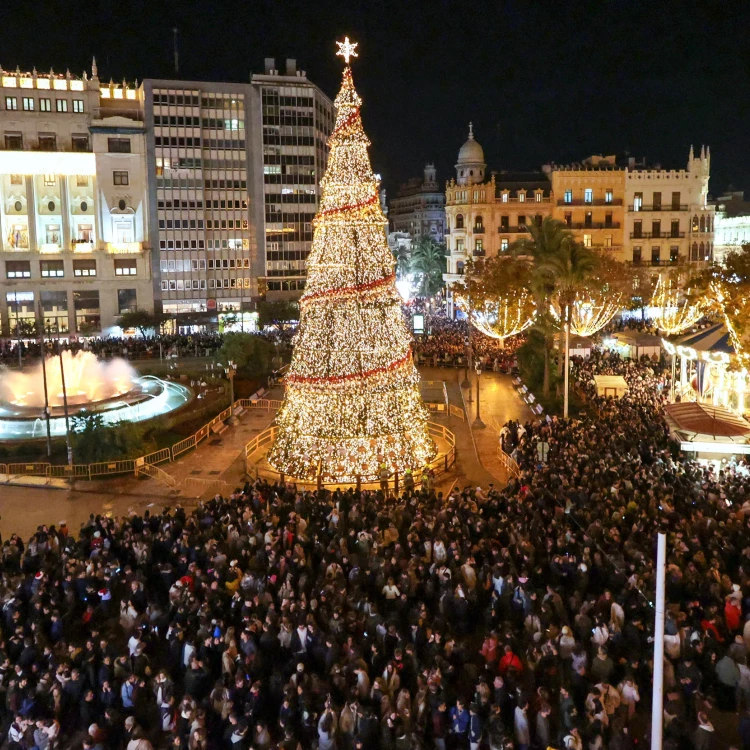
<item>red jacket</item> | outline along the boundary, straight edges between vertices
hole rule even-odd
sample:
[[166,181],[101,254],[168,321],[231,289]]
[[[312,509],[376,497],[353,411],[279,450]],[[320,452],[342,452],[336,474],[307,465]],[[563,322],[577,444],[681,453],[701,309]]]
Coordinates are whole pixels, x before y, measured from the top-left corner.
[[523,665],[518,656],[516,656],[511,650],[503,655],[499,663],[499,671],[504,675],[508,670],[512,669],[519,673],[523,672]]
[[730,599],[725,602],[724,615],[726,624],[729,631],[733,632],[739,630],[741,623],[741,614],[742,616],[741,608],[735,604]]

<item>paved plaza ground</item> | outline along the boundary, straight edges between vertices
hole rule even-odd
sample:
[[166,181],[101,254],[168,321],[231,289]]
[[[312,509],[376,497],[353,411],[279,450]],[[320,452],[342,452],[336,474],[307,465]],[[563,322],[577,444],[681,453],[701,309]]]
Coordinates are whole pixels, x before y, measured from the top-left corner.
[[[187,507],[195,504],[200,497],[209,497],[216,491],[234,487],[245,482],[245,445],[272,423],[275,412],[262,409],[253,409],[245,412],[237,426],[229,428],[220,436],[211,436],[195,450],[187,453],[174,462],[159,466],[180,486],[177,490],[154,478],[125,477],[97,482],[79,482],[74,489],[0,485],[0,530],[4,538],[14,531],[26,539],[41,523],[57,523],[64,519],[73,530],[87,520],[90,513],[110,513],[118,515],[134,510],[141,513],[150,507],[159,513],[163,507],[181,504]],[[450,404],[470,411],[468,422],[455,417],[434,419],[447,425],[456,435],[458,458],[455,468],[440,480],[440,488],[446,491],[454,484],[504,484],[507,478],[497,458],[498,434],[492,425],[501,425],[510,419],[526,420],[532,414],[513,388],[509,376],[486,372],[481,378],[480,403],[482,418],[488,426],[484,430],[469,429],[475,417],[476,375],[472,374],[471,402],[466,389],[460,387],[463,369],[421,367],[423,381],[444,381]],[[438,400],[440,388],[424,389],[427,400]],[[270,398],[282,398],[281,388],[270,394]]]

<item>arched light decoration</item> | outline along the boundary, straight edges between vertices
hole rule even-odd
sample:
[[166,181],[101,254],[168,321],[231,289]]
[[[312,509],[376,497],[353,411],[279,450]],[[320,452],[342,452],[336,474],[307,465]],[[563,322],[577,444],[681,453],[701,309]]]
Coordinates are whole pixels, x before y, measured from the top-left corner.
[[[570,312],[570,331],[576,335],[584,337],[590,337],[605,327],[622,308],[622,294],[602,291],[586,291],[577,295]],[[561,320],[562,314],[559,304],[553,304],[551,308],[551,313],[557,320]]]
[[674,335],[683,332],[695,324],[703,317],[704,313],[700,305],[694,305],[689,302],[686,295],[682,295],[670,279],[666,280],[660,275],[652,297],[651,304],[656,310],[654,321],[658,328],[668,335]]
[[512,297],[501,298],[496,301],[485,300],[480,310],[472,308],[467,298],[458,294],[454,296],[456,303],[467,315],[471,324],[484,335],[498,340],[502,340],[519,334],[531,326],[534,320],[536,310],[532,295],[522,290]]

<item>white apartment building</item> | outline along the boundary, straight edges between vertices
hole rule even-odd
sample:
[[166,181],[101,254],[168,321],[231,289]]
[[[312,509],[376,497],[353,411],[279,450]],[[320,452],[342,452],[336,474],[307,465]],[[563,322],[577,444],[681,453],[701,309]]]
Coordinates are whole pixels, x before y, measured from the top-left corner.
[[719,196],[715,202],[714,247],[714,258],[716,262],[722,263],[728,253],[740,251],[744,245],[750,245],[750,202],[744,200],[744,193],[740,191]]
[[312,243],[312,220],[318,207],[318,187],[327,159],[326,139],[333,126],[333,103],[296,68],[295,60],[286,60],[286,75],[279,75],[273,60],[266,60],[266,72],[246,84],[157,80],[144,80],[145,113],[148,135],[148,158],[154,289],[158,309],[176,316],[179,326],[201,325],[226,315],[248,319],[259,295],[299,296],[306,278],[305,262]]
[[0,322],[4,336],[31,335],[42,318],[47,331],[64,335],[92,335],[116,329],[118,316],[131,309],[153,309],[150,253],[147,237],[145,146],[142,88],[100,83],[94,61],[90,78],[85,72],[81,78],[63,74],[0,70],[0,126],[2,133],[0,160]]
[[668,265],[681,259],[692,262],[708,261],[713,258],[714,236],[714,207],[708,204],[708,186],[710,174],[710,149],[702,146],[699,158],[695,156],[691,146],[686,170],[674,170],[629,166],[625,174],[625,196],[626,204],[624,241],[625,245],[624,259],[635,264],[658,266]]

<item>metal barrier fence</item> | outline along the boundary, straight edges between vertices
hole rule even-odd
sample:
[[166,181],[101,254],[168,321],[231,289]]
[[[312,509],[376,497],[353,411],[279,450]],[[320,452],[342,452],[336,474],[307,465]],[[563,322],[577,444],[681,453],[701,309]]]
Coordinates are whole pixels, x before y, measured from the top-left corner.
[[521,473],[517,462],[509,455],[502,450],[502,447],[498,447],[498,451],[497,454],[500,461],[508,473],[509,477],[516,478],[520,478]]
[[[264,479],[274,482],[285,480],[285,475],[270,468],[259,466],[251,459],[257,452],[274,442],[277,432],[277,426],[272,426],[258,435],[245,448],[247,474],[258,479]],[[442,424],[431,422],[427,422],[428,432],[433,439],[437,438],[448,444],[448,450],[431,461],[429,466],[434,476],[439,476],[449,470],[455,463],[457,456],[456,442],[454,433]],[[331,482],[293,479],[297,485],[303,487],[334,487],[341,486],[342,482]],[[388,486],[398,492],[400,480],[404,479],[397,474],[388,481]],[[419,486],[421,477],[415,475],[415,485]],[[382,483],[378,480],[364,483],[378,485]]]
[[153,464],[144,463],[137,466],[135,470],[137,475],[146,475],[151,477],[171,488],[177,489],[179,486],[179,482],[169,474]]
[[453,405],[449,405],[449,415],[455,417],[459,418],[463,421],[465,421],[465,413],[463,408],[458,406]]

